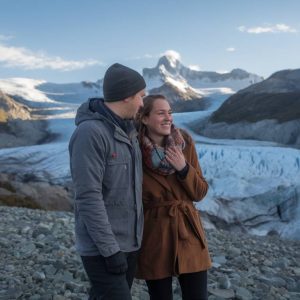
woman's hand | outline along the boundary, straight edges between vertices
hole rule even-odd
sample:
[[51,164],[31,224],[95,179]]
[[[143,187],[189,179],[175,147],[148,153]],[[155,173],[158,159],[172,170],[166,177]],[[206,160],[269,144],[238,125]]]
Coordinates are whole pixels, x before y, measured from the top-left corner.
[[183,153],[181,148],[174,146],[176,147],[171,147],[166,150],[166,153],[165,151],[167,161],[173,166],[175,170],[179,171],[183,169],[186,165],[186,161]]

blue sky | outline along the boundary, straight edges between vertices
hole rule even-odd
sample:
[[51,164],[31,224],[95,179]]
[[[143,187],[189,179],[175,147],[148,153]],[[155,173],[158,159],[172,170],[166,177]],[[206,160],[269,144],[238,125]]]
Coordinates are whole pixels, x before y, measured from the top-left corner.
[[0,78],[17,77],[27,77],[56,82],[78,82],[84,80],[96,81],[101,78],[109,65],[115,62],[120,62],[141,72],[143,67],[154,67],[159,57],[169,49],[178,52],[184,65],[207,71],[229,71],[237,67],[267,77],[277,70],[300,68],[300,0],[179,0],[175,1],[163,0],[140,1],[132,0],[0,0]]

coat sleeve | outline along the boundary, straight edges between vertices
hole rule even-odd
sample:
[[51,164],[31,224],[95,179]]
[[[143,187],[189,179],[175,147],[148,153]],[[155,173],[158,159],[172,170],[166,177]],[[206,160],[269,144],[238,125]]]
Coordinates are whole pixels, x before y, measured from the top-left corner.
[[186,142],[186,148],[184,152],[187,162],[189,166],[188,173],[184,179],[178,178],[178,180],[183,187],[186,191],[192,201],[199,201],[203,199],[207,193],[208,189],[208,184],[203,176],[201,168],[199,163],[198,156],[196,151],[195,144],[191,137],[186,132],[182,132],[184,138]]
[[105,150],[105,144],[102,137],[99,133],[99,129],[88,126],[84,123],[75,132],[71,140],[69,149],[70,153],[70,159],[71,173],[75,190],[75,208],[79,216],[82,220],[86,227],[89,235],[97,247],[101,255],[107,257],[121,250],[112,231],[103,199],[102,188],[102,183],[105,170],[105,163],[106,159]]

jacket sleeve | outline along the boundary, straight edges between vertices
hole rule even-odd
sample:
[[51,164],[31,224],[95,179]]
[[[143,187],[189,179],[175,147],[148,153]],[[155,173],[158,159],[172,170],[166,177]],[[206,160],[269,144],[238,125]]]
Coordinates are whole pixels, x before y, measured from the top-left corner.
[[188,173],[184,179],[178,177],[178,180],[192,200],[193,201],[199,201],[203,199],[207,193],[208,189],[208,185],[205,179],[202,174],[201,168],[198,160],[198,156],[196,151],[194,142],[190,136],[186,132],[182,132],[186,143],[186,148],[184,152],[187,162],[189,166]]
[[105,144],[102,137],[99,133],[99,129],[87,126],[83,123],[76,131],[70,142],[70,159],[71,171],[75,192],[75,208],[86,227],[89,235],[97,247],[101,255],[107,257],[121,250],[112,231],[103,199],[102,188],[102,183],[105,170],[105,162],[106,158],[105,151]]

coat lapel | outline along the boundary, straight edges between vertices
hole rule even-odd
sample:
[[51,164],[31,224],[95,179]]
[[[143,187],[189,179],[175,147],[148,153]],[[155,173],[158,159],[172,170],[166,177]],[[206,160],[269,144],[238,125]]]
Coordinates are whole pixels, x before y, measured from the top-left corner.
[[171,192],[172,192],[172,191],[168,182],[165,176],[157,174],[151,171],[145,166],[144,167],[144,171],[159,184],[163,186],[166,189]]

